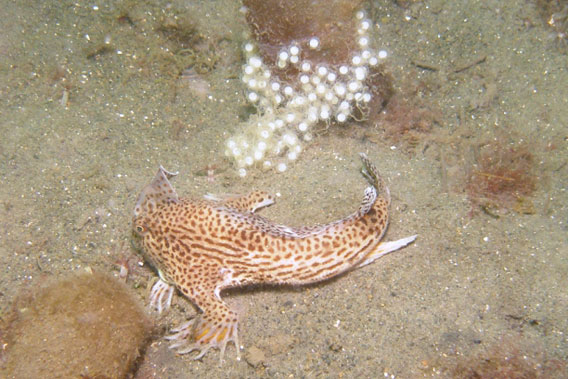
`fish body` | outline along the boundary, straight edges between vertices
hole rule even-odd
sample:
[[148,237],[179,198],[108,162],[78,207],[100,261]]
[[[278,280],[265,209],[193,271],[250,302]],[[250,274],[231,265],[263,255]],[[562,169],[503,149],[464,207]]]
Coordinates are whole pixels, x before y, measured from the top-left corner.
[[211,347],[221,349],[221,361],[228,342],[234,342],[239,354],[237,313],[221,299],[220,294],[223,289],[253,284],[280,284],[303,285],[325,280],[347,271],[370,263],[385,254],[398,249],[414,241],[414,236],[392,242],[380,243],[388,224],[389,192],[377,171],[365,155],[361,154],[367,176],[372,185],[366,189],[363,200],[358,210],[346,218],[323,225],[297,228],[274,223],[256,213],[257,209],[273,204],[273,196],[261,191],[255,191],[244,196],[219,199],[211,197],[202,200],[180,199],[169,181],[175,174],[160,167],[155,177],[142,191],[135,207],[133,223],[134,231],[141,239],[143,251],[150,262],[159,271],[160,279],[152,289],[151,305],[161,311],[169,307],[175,287],[204,312],[179,328],[167,338],[174,341],[172,347],[183,353],[198,351],[196,358],[201,358]]

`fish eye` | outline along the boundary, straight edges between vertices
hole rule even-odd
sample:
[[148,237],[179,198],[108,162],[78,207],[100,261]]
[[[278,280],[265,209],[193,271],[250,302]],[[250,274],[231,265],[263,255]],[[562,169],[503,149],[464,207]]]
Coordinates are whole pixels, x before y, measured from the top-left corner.
[[136,225],[135,228],[136,232],[140,234],[144,233],[147,230],[141,225]]

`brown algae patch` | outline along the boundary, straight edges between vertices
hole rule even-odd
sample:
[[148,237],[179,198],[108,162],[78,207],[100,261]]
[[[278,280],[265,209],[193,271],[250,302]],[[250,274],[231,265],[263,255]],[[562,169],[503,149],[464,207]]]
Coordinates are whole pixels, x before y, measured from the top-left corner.
[[466,183],[466,192],[473,206],[478,206],[485,210],[490,209],[512,209],[520,213],[533,214],[535,211],[530,198],[536,189],[538,179],[535,173],[534,159],[531,148],[534,152],[534,147],[525,142],[513,143],[507,143],[506,138],[500,137],[488,143],[483,144],[478,148],[473,167],[468,172]]
[[20,297],[14,303],[12,313],[3,323],[1,333],[4,354],[0,371],[0,377],[34,378],[47,377],[103,377],[124,378],[132,371],[151,334],[152,326],[151,322],[126,286],[108,275],[94,272],[74,275],[47,285]]

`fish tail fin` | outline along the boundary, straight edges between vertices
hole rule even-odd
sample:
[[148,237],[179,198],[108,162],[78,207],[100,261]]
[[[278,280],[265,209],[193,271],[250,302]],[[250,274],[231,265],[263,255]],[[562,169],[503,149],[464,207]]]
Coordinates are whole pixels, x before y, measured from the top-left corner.
[[377,191],[378,195],[384,197],[387,201],[389,205],[391,200],[390,196],[390,192],[385,182],[379,173],[377,168],[371,162],[365,153],[359,153],[363,163],[362,173],[369,181]]

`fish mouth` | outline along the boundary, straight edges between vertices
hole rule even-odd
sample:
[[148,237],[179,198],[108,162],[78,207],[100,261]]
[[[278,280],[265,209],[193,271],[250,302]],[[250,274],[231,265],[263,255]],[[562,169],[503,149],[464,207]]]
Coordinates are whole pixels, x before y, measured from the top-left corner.
[[145,251],[143,241],[143,237],[134,227],[132,230],[130,241],[131,247],[138,253],[143,256],[145,260],[149,261],[149,259],[148,255]]

